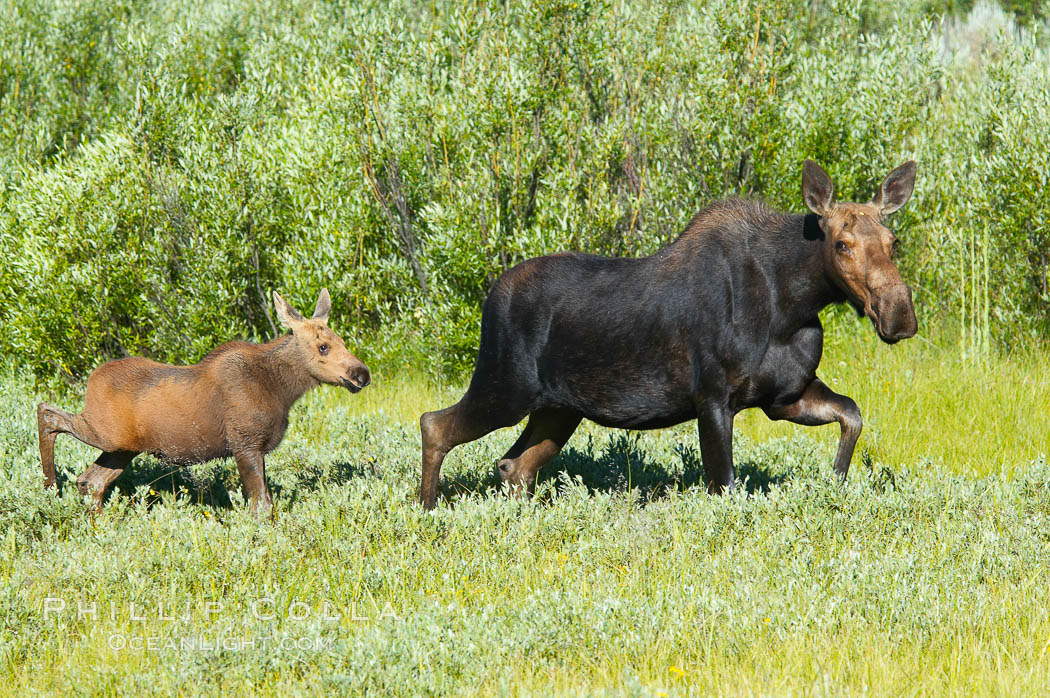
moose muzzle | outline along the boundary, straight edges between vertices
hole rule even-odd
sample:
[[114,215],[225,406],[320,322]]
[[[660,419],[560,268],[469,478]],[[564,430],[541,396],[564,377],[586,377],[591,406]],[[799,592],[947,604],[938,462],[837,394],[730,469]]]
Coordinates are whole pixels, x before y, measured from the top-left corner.
[[360,362],[346,373],[348,374],[341,379],[342,385],[348,389],[351,393],[356,393],[371,383],[370,372],[367,366]]
[[905,283],[897,283],[883,287],[873,293],[870,306],[870,314],[878,335],[884,342],[892,344],[915,335],[917,331],[917,322],[912,301],[911,289]]

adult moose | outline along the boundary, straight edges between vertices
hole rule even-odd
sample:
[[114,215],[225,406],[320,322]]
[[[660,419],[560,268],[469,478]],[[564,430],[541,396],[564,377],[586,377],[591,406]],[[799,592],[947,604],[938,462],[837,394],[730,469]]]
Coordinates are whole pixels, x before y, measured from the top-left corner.
[[287,428],[289,409],[305,392],[321,383],[343,386],[355,393],[370,383],[369,369],[348,351],[342,339],[326,326],[331,305],[328,289],[322,289],[313,318],[305,319],[276,292],[272,293],[278,320],[292,332],[264,344],[231,341],[212,350],[201,362],[190,366],[171,366],[137,357],[112,360],[94,370],[87,381],[84,411],[76,416],[43,403],[38,406],[39,444],[46,487],[56,487],[54,445],[57,434],[64,433],[103,451],[93,465],[77,478],[77,486],[82,495],[91,495],[98,510],[108,488],[141,451],[183,466],[232,455],[256,517],[272,508],[272,499],[264,475],[264,456],[279,445]]
[[802,171],[802,195],[811,215],[781,214],[758,202],[732,199],[715,203],[695,216],[678,239],[649,258],[613,259],[581,254],[560,254],[528,260],[507,271],[495,283],[484,305],[477,363],[467,392],[455,406],[421,415],[422,451],[421,503],[428,509],[435,506],[441,463],[451,448],[530,417],[523,432],[497,466],[501,478],[515,489],[532,488],[537,471],[560,451],[584,417],[605,426],[634,429],[662,428],[695,418],[709,491],[718,494],[734,486],[731,427],[736,412],[760,406],[771,419],[814,425],[839,422],[842,432],[833,468],[845,478],[863,420],[854,400],[834,392],[815,376],[824,343],[818,312],[831,303],[848,302],[871,319],[880,338],[889,344],[912,336],[918,331],[910,293],[892,260],[897,237],[880,222],[907,202],[913,190],[916,166],[911,160],[889,173],[870,203],[834,203],[832,181],[821,167],[807,159]]

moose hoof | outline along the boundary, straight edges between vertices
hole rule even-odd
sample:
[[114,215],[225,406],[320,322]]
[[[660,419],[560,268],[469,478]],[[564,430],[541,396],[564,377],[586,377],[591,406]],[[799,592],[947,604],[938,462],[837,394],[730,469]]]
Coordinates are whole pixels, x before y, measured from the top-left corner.
[[511,459],[505,459],[498,462],[497,469],[501,481],[514,485],[519,484],[520,478],[520,468],[518,463]]
[[97,488],[90,478],[78,478],[76,485],[79,493],[83,496],[93,496]]
[[275,512],[273,508],[271,499],[261,500],[252,501],[249,510],[252,516],[258,521],[271,520],[275,520]]

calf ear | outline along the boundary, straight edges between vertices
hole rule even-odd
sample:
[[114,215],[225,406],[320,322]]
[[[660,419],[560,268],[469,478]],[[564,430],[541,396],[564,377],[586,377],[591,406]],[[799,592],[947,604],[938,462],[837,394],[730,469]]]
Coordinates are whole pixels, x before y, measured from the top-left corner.
[[276,313],[281,325],[294,331],[304,320],[300,313],[290,305],[274,290],[273,296]]
[[329,292],[327,288],[323,288],[318,299],[313,317],[311,318],[320,320],[325,323],[327,323],[329,317],[331,306],[331,301]]
[[826,171],[813,161],[807,159],[804,163],[802,177],[802,194],[807,207],[814,213],[820,216],[825,216],[830,209],[833,199],[833,184]]
[[908,161],[891,172],[882,183],[876,196],[872,199],[871,203],[880,209],[881,213],[886,214],[892,213],[902,207],[909,199],[913,191],[916,172],[916,162]]

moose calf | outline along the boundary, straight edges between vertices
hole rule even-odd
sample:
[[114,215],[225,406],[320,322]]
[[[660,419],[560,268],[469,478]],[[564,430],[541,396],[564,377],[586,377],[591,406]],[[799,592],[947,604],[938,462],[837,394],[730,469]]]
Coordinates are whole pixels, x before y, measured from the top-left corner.
[[138,453],[147,452],[174,464],[185,465],[233,456],[256,517],[270,510],[273,501],[265,480],[264,455],[277,447],[287,429],[289,408],[308,390],[322,383],[344,386],[354,394],[370,383],[369,369],[347,349],[342,339],[327,326],[331,302],[327,288],[320,294],[313,317],[306,320],[274,291],[273,296],[277,317],[291,333],[264,344],[231,341],[216,348],[194,366],[170,366],[136,356],[110,361],[94,370],[87,380],[84,411],[76,416],[43,403],[38,406],[39,445],[46,487],[56,487],[54,445],[57,434],[66,433],[103,452],[77,480],[79,493],[92,496],[94,509],[100,509],[107,490]]
[[818,312],[828,304],[846,302],[871,319],[879,337],[889,344],[916,334],[917,326],[910,293],[892,260],[897,238],[881,221],[906,203],[912,193],[916,168],[910,161],[891,172],[869,203],[835,203],[831,179],[817,164],[806,160],[802,174],[802,194],[810,215],[781,214],[760,203],[736,199],[717,202],[695,216],[677,240],[648,258],[614,259],[582,254],[561,254],[528,260],[507,271],[495,283],[483,307],[478,355],[469,388],[458,404],[421,416],[422,448],[421,503],[428,509],[435,506],[441,462],[452,448],[529,417],[524,431],[498,464],[499,477],[516,489],[531,488],[538,470],[561,450],[583,417],[609,427],[652,430],[695,418],[709,491],[717,494],[733,486],[732,426],[735,413],[758,406],[771,418],[811,425],[839,422],[842,432],[834,466],[840,477],[846,474],[861,427],[861,415],[854,401],[829,389],[816,375],[824,341]]

